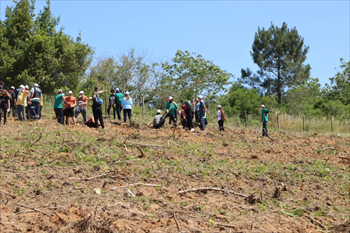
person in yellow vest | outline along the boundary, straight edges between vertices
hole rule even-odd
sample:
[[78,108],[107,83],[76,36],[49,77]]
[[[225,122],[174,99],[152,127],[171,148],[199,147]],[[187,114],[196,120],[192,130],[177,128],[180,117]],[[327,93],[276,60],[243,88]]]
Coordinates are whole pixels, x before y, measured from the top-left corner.
[[30,93],[29,90],[25,90],[25,89],[24,85],[20,85],[20,88],[18,89],[16,105],[17,110],[17,114],[20,121],[25,121],[26,119],[26,113],[27,101],[27,97],[29,94]]

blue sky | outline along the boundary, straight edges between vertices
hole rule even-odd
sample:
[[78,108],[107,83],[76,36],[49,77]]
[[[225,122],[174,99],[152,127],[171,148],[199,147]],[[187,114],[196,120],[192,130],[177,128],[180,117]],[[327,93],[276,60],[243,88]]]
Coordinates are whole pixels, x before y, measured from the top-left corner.
[[[95,48],[95,57],[116,56],[122,52],[126,52],[131,48],[142,54],[147,54],[152,61],[170,61],[174,56],[177,50],[186,50],[200,54],[206,59],[211,60],[223,69],[233,74],[236,78],[240,77],[240,69],[248,67],[254,71],[258,68],[253,62],[250,53],[254,35],[258,28],[269,28],[272,22],[280,27],[284,21],[290,27],[296,27],[299,33],[304,39],[305,44],[310,47],[306,62],[311,65],[311,77],[320,79],[321,84],[324,84],[340,70],[340,57],[349,62],[349,47],[350,41],[349,34],[350,10],[349,1],[189,1],[70,1],[51,0],[51,9],[54,16],[61,16],[61,25],[65,28],[65,32],[75,38],[81,31],[82,40]],[[0,18],[4,20],[6,5],[13,6],[13,1],[0,0]],[[43,9],[46,1],[36,1],[36,11]]]

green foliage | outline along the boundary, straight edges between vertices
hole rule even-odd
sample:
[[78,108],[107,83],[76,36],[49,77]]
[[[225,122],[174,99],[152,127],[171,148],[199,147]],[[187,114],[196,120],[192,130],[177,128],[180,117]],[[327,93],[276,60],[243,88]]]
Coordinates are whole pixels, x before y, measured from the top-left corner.
[[74,40],[68,35],[64,33],[62,27],[59,31],[55,31],[61,19],[52,16],[49,0],[43,10],[35,17],[34,12],[34,1],[22,0],[17,2],[14,7],[7,7],[5,20],[0,22],[0,80],[4,80],[7,86],[13,85],[17,87],[20,84],[26,84],[31,85],[38,82],[43,92],[47,94],[53,94],[54,88],[69,86],[72,90],[76,89],[86,69],[91,62],[93,51],[91,47],[81,42],[81,37],[80,35]]
[[246,70],[241,70],[241,82],[264,91],[266,95],[276,94],[277,96],[278,103],[281,104],[283,91],[286,87],[290,87],[304,80],[309,77],[310,66],[303,64],[306,59],[306,55],[309,48],[304,45],[304,39],[300,37],[296,29],[297,28],[288,29],[286,23],[283,23],[281,29],[272,24],[268,30],[258,28],[258,30],[255,34],[251,55],[254,61],[260,68],[257,74],[253,74],[249,68]]

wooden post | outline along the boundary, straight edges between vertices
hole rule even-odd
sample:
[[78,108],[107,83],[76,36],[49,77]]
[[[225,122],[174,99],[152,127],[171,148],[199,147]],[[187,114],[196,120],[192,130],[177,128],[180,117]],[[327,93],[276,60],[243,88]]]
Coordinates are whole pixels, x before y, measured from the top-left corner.
[[277,121],[278,131],[280,131],[279,117],[279,114],[277,114]]
[[247,129],[247,118],[246,109],[245,112],[245,126]]
[[331,130],[333,133],[333,119],[332,121],[333,117],[331,115]]
[[144,96],[142,93],[142,116],[144,119],[144,109],[145,111],[144,104]]
[[303,115],[303,132],[305,132],[305,117]]

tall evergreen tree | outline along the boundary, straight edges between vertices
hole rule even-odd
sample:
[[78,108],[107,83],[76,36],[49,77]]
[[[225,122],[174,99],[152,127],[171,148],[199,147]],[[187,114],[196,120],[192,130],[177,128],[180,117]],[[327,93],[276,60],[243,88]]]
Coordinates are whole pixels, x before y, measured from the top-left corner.
[[268,30],[258,28],[258,30],[255,34],[251,55],[254,61],[259,67],[257,74],[253,74],[249,68],[241,70],[241,77],[240,81],[253,87],[260,88],[260,90],[265,92],[266,95],[277,94],[278,103],[281,104],[282,95],[286,87],[290,87],[305,80],[309,77],[310,70],[310,66],[304,64],[309,47],[304,45],[304,39],[299,35],[297,30],[294,28],[289,29],[286,23],[283,23],[281,29],[272,24]]

